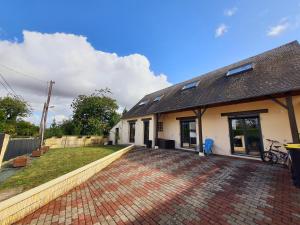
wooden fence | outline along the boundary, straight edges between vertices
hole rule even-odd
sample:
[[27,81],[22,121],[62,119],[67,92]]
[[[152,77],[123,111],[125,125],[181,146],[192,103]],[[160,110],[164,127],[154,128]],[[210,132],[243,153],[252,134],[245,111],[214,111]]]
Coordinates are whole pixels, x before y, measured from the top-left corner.
[[15,139],[10,139],[8,144],[6,152],[5,152],[3,161],[6,161],[16,157],[19,156],[27,154],[31,154],[33,150],[36,150],[39,146],[39,144],[40,142],[38,138],[17,138]]

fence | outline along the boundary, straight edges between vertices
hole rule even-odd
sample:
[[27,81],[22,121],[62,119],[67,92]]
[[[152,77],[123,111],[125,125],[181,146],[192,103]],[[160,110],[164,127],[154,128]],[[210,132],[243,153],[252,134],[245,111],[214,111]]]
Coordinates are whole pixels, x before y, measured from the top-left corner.
[[45,144],[46,146],[50,146],[50,148],[60,148],[75,147],[94,146],[102,145],[108,140],[100,136],[63,136],[59,138],[57,137],[55,137],[49,138],[45,140]]
[[7,149],[4,155],[4,160],[2,161],[6,161],[16,157],[19,156],[27,154],[31,154],[33,150],[36,150],[39,146],[40,141],[39,140],[38,138],[22,138],[18,139],[10,139],[8,144]]

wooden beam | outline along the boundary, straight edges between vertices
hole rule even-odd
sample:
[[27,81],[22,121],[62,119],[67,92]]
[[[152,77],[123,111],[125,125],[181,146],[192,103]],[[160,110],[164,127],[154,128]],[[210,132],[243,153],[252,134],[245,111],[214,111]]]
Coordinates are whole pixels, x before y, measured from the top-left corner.
[[300,143],[299,136],[299,134],[296,119],[293,104],[292,100],[292,96],[288,96],[286,97],[286,101],[287,107],[289,120],[293,143]]
[[227,116],[238,116],[236,117],[240,116],[251,115],[256,115],[262,113],[268,113],[268,109],[261,109],[259,110],[255,110],[243,111],[231,112],[225,113],[221,113],[221,115],[222,117]]
[[156,115],[156,120],[155,129],[156,127],[155,132],[155,146],[158,146],[158,123],[160,118],[160,114],[158,113],[154,115]]
[[148,121],[153,119],[151,118],[142,118],[141,120],[144,121]]
[[287,105],[286,105],[277,99],[276,98],[272,98],[271,100],[279,105],[284,108],[288,110],[288,109]]
[[177,117],[176,120],[194,120],[198,117],[196,116],[192,116],[188,117]]
[[126,122],[130,123],[134,123],[138,120],[129,120]]
[[197,118],[198,122],[198,132],[199,146],[199,150],[202,154],[203,150],[203,139],[202,122],[202,117],[206,110],[205,107],[203,111],[202,111],[201,107],[200,109],[194,110],[193,110]]

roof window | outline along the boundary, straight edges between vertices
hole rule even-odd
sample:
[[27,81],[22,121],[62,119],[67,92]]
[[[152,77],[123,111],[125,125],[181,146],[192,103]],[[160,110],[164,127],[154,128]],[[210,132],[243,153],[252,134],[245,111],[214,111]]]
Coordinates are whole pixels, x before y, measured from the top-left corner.
[[183,90],[184,90],[192,88],[197,87],[199,83],[199,81],[196,81],[189,83],[183,86],[182,89]]
[[243,73],[249,71],[253,69],[253,64],[251,63],[247,64],[246,64],[239,67],[234,68],[228,71],[226,75],[229,76],[238,74]]
[[147,104],[149,101],[150,100],[146,100],[141,102],[140,101],[139,106],[141,106]]
[[164,95],[159,95],[161,96],[157,96],[153,101],[155,101],[153,102],[160,101]]

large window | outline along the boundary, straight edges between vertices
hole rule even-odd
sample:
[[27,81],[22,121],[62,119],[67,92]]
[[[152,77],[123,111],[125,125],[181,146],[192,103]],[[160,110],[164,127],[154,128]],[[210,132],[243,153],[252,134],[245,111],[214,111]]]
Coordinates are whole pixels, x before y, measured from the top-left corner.
[[134,143],[135,141],[135,122],[130,122],[129,125],[129,141],[130,143]]

